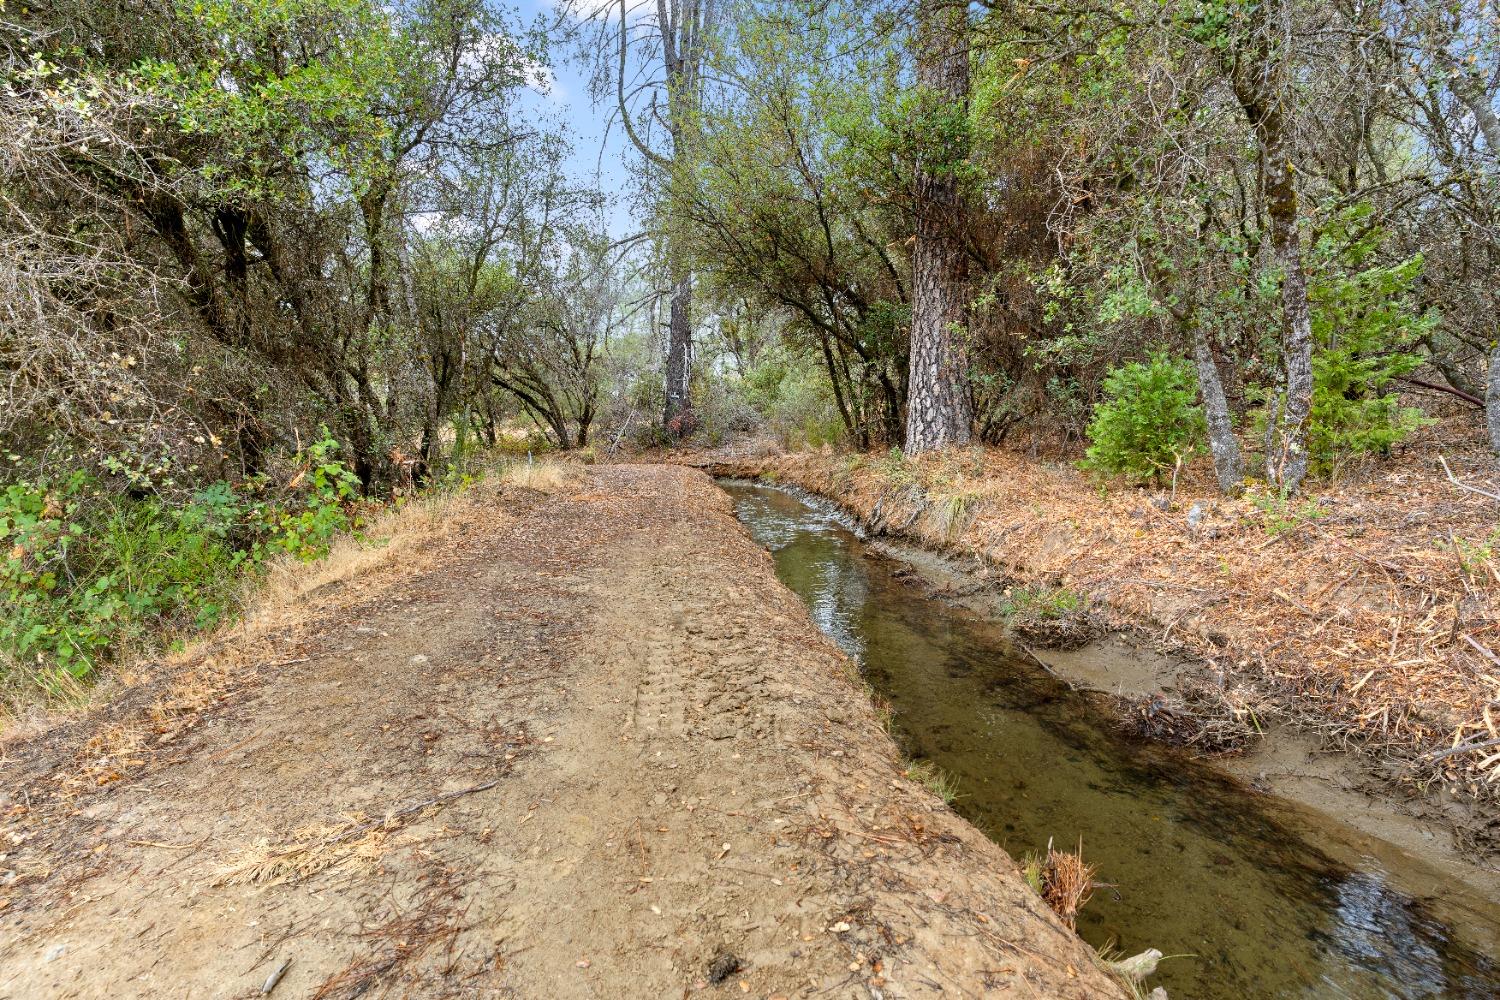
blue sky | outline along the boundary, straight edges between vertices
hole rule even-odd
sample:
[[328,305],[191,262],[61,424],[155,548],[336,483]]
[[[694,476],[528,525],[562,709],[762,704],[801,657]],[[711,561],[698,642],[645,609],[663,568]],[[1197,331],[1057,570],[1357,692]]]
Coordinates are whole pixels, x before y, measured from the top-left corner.
[[[620,238],[636,231],[628,204],[632,170],[636,154],[618,128],[608,129],[610,107],[593,107],[589,94],[589,82],[575,52],[561,46],[553,53],[552,80],[547,94],[536,99],[533,110],[552,120],[573,146],[568,165],[569,174],[577,181],[591,187],[595,185],[614,201],[605,221],[612,236]],[[556,16],[555,5],[549,0],[518,0],[517,6],[522,22],[527,25],[540,15]]]

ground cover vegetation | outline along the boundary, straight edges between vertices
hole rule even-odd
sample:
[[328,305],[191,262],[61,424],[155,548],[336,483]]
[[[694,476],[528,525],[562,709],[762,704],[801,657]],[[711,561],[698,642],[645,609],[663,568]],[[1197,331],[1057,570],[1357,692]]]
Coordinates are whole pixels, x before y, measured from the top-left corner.
[[[1219,488],[1262,499],[1268,517],[1299,522],[1307,483],[1365,474],[1439,416],[1445,433],[1500,449],[1496,194],[1500,179],[1498,15],[1484,2],[1229,0],[1054,6],[910,0],[858,4],[747,0],[556,3],[534,24],[483,0],[44,1],[3,8],[0,171],[0,347],[5,671],[85,673],[130,630],[210,624],[227,608],[227,581],[274,549],[312,556],[355,517],[352,507],[445,481],[478,449],[616,449],[767,431],[788,447],[844,445],[902,456],[956,445],[1020,443],[1081,462],[1102,487],[1174,484],[1188,465],[1211,461]],[[599,189],[566,176],[569,129],[527,101],[560,59],[589,69],[596,111],[626,138],[639,233],[610,233]],[[1460,483],[1493,473],[1476,447],[1455,460]],[[972,517],[972,496],[945,496],[950,534]]]

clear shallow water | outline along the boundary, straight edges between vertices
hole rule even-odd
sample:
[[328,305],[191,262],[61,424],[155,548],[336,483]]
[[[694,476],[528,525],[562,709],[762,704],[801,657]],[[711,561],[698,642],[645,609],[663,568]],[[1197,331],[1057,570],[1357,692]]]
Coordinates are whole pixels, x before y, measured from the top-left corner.
[[958,810],[1018,858],[1053,841],[1069,849],[1082,840],[1084,854],[1116,888],[1099,890],[1079,920],[1079,932],[1096,947],[1112,943],[1129,955],[1151,946],[1181,958],[1165,962],[1151,983],[1165,986],[1174,1000],[1261,998],[1451,998],[1485,1000],[1500,997],[1500,912],[1462,882],[1398,852],[1360,853],[1344,829],[1248,792],[1213,770],[1173,752],[1123,739],[1090,701],[1012,652],[1000,628],[934,598],[893,575],[897,567],[869,549],[832,509],[773,487],[725,480],[741,522],[773,552],[780,579],[803,599],[821,628],[861,663],[867,679],[895,708],[895,734],[910,756],[930,759],[958,780]]

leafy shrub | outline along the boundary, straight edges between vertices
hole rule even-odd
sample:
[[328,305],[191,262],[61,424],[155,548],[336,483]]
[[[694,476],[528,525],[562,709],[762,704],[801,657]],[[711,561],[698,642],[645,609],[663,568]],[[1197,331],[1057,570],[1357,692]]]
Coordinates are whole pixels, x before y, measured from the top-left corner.
[[838,443],[845,435],[844,424],[838,412],[825,372],[815,363],[795,357],[782,348],[774,347],[763,351],[744,377],[745,397],[763,417],[766,427],[785,448],[792,449]]
[[102,660],[151,635],[209,628],[232,612],[244,575],[282,551],[308,561],[326,553],[332,538],[357,526],[350,513],[358,481],[336,456],[337,444],[326,434],[298,457],[301,469],[279,496],[267,499],[268,481],[259,478],[238,489],[225,482],[215,483],[174,504],[155,496],[120,495],[86,472],[77,472],[67,478],[8,484],[0,495],[0,676],[6,660],[35,665],[29,669],[44,681],[54,668],[77,679],[87,676]]
[[1111,475],[1122,474],[1136,479],[1156,478],[1200,450],[1207,430],[1201,408],[1195,404],[1197,392],[1196,373],[1188,360],[1157,352],[1145,363],[1132,362],[1112,370],[1103,383],[1105,399],[1097,405],[1087,431],[1091,443],[1083,467],[1097,473]]
[[704,379],[697,396],[698,401],[694,410],[698,420],[698,436],[713,446],[720,445],[732,435],[755,431],[762,422],[761,416],[749,400],[743,382],[715,377]]

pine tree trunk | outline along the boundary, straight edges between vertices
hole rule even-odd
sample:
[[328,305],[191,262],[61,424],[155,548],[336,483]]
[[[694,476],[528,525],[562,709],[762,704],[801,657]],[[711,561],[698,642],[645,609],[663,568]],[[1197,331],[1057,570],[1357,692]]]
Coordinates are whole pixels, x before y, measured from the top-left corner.
[[692,330],[691,319],[692,278],[688,276],[678,280],[673,287],[670,304],[665,380],[664,424],[669,424],[672,420],[690,409],[691,403],[689,389],[691,373]]
[[[913,304],[905,449],[909,454],[970,442],[972,435],[972,413],[967,387],[967,330],[968,260],[962,240],[964,209],[953,162],[964,150],[926,151],[941,161],[919,163],[916,184],[917,227],[913,268]],[[933,97],[933,104],[966,105],[969,91],[968,13],[965,6],[946,0],[922,0],[919,10],[917,83]]]
[[1241,456],[1238,441],[1234,433],[1231,415],[1217,365],[1206,333],[1200,325],[1194,324],[1194,354],[1201,396],[1202,395],[1211,451],[1220,488],[1226,493],[1236,492],[1242,480]]

